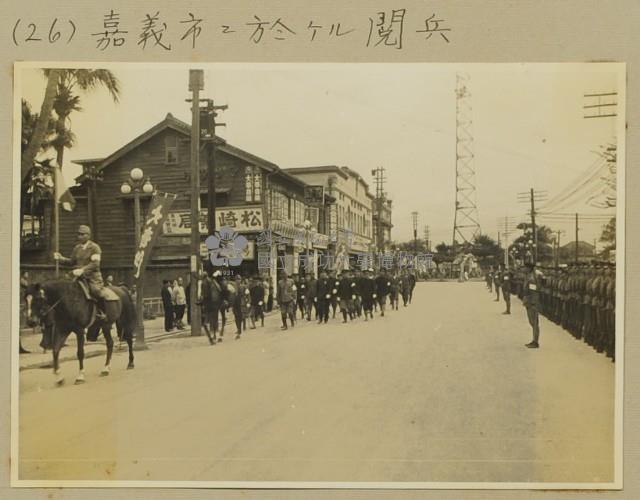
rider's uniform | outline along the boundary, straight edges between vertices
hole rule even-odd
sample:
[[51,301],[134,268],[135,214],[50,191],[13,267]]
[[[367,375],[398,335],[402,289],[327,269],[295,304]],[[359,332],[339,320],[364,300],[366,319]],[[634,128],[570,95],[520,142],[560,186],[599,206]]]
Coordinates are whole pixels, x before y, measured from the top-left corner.
[[87,281],[92,293],[96,297],[102,297],[102,292],[104,285],[102,275],[100,270],[101,254],[101,249],[98,244],[90,240],[83,243],[79,243],[75,245],[70,258],[61,257],[60,262],[72,265],[76,268],[82,269],[82,275]]

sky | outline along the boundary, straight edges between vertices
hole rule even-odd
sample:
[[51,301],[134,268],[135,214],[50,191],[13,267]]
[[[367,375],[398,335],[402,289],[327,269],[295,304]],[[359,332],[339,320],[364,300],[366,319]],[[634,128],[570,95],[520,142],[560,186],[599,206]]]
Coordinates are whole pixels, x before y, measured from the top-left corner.
[[[624,91],[620,64],[366,64],[204,64],[196,68],[205,70],[205,88],[201,95],[230,106],[219,119],[228,125],[218,133],[230,143],[285,168],[319,165],[347,166],[359,172],[375,192],[371,170],[383,165],[388,181],[384,188],[393,202],[392,239],[403,242],[413,238],[411,212],[418,211],[419,237],[428,225],[433,245],[443,241],[451,244],[455,208],[456,168],[456,73],[467,75],[471,113],[477,208],[482,232],[498,239],[499,223],[507,216],[515,224],[525,219],[528,206],[518,202],[518,193],[540,189],[549,202],[576,186],[597,167],[599,147],[624,139],[615,135],[623,118],[623,98],[617,106],[618,118],[584,119],[585,93]],[[64,174],[69,183],[81,170],[70,160],[105,157],[171,114],[190,123],[188,76],[190,65],[107,64],[120,81],[122,89],[119,102],[115,104],[104,89],[81,95],[82,111],[71,115],[71,125],[78,143],[65,153]],[[40,108],[46,82],[39,69],[22,67],[18,90],[37,112]],[[548,209],[553,212],[607,215],[615,212],[586,205],[584,195]],[[591,242],[599,236],[604,219],[586,218],[580,225],[580,239]],[[574,238],[574,222],[539,218],[554,230],[563,230],[561,244]],[[599,174],[588,186],[599,184]]]

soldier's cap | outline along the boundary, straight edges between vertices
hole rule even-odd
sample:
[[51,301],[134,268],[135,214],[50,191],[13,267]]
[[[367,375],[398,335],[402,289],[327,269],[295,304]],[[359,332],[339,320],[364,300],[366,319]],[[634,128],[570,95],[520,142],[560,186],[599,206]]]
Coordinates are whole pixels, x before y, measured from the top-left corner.
[[367,268],[367,272],[369,272],[373,273],[374,271],[374,269],[373,268],[369,268],[368,270]]
[[80,234],[85,234],[89,235],[91,234],[91,230],[89,226],[85,225],[80,225],[78,228],[77,232]]

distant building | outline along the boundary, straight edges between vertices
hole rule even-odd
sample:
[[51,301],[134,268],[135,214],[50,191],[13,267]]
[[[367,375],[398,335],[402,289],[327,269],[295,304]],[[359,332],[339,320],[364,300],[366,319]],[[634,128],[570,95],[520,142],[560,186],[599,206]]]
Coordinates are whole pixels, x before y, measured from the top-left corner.
[[310,185],[322,186],[336,202],[328,206],[330,225],[329,238],[332,249],[336,254],[344,253],[353,257],[359,254],[374,252],[374,245],[373,208],[374,198],[370,192],[367,182],[355,171],[347,167],[331,166],[317,166],[283,169],[288,173]]

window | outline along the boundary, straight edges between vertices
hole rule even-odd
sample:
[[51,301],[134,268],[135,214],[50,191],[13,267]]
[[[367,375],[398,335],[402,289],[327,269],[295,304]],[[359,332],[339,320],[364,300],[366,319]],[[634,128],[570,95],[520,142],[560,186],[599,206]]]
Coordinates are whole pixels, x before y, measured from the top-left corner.
[[257,202],[261,201],[262,181],[262,174],[259,168],[254,166],[245,166],[245,198],[247,202]]
[[289,198],[282,193],[273,190],[272,195],[272,218],[276,220],[287,220],[289,217]]
[[178,139],[176,135],[170,135],[165,137],[165,163],[170,164],[176,164],[178,161]]

